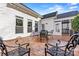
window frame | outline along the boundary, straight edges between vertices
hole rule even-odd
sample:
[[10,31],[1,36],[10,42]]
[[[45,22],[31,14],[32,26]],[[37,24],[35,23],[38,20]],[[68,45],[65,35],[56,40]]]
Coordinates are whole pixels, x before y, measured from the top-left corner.
[[[16,20],[15,31],[16,34],[24,33],[23,28],[23,17],[17,16],[16,15]],[[20,26],[19,23],[17,21],[17,20],[21,21],[22,24]],[[17,30],[19,29],[22,28],[22,30],[21,31]],[[17,25],[17,23],[18,23],[18,24]],[[19,31],[19,32],[18,33],[18,31]]]
[[35,21],[35,32],[38,32],[38,21]]
[[[28,19],[27,26],[27,31],[28,33],[32,32],[32,27],[33,23],[32,25],[32,20]],[[31,25],[28,24],[31,23]],[[29,28],[29,26],[30,26],[30,27]],[[31,30],[30,31],[30,29],[31,29]]]

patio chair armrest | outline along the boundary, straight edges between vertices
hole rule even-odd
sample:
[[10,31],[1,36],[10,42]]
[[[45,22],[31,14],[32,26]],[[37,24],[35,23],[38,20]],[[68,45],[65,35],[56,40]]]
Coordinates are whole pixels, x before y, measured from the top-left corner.
[[53,45],[48,43],[47,45],[51,46],[55,46]]
[[30,50],[31,50],[29,46],[29,43],[27,43],[26,47],[26,51],[28,48],[27,54],[28,52],[28,56],[30,56]]
[[48,48],[48,46],[49,45],[45,44],[45,48]]
[[[20,46],[24,46],[23,45],[29,46],[29,43],[23,43],[25,44],[20,44]],[[19,44],[18,43],[18,45],[19,45]]]
[[49,44],[45,44],[45,48],[47,48],[47,50],[50,46],[53,47],[54,47],[54,45],[47,43]]
[[22,44],[18,44],[20,47],[25,45],[27,50],[28,46],[29,48],[29,43],[26,43]]
[[18,46],[14,46],[4,45],[9,48],[14,48]]
[[28,47],[30,51],[29,44],[30,43],[25,43],[27,44],[26,47],[27,49]]

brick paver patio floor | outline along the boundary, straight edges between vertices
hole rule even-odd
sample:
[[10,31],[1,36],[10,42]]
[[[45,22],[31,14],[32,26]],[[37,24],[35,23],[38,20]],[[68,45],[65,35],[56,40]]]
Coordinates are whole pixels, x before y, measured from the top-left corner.
[[[18,38],[18,43],[22,44],[25,43],[30,43],[31,52],[31,56],[44,56],[45,54],[44,50],[46,41],[44,39],[41,43],[39,40],[39,37],[35,36],[31,37],[19,37],[15,39],[9,40],[4,42],[5,44],[11,46],[15,46],[16,45],[15,42]],[[50,36],[49,39],[49,43],[54,44],[57,40],[61,40],[63,42],[62,45],[65,45],[65,41],[66,43],[70,38],[70,36],[65,36],[67,35],[63,36]],[[77,48],[75,50],[75,55],[78,56],[79,56],[79,46],[77,46]],[[9,49],[8,48],[8,50],[9,50]]]

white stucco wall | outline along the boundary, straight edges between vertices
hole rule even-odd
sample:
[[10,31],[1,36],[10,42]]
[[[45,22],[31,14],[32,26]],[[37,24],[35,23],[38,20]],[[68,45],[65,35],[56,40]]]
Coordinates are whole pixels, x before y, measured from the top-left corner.
[[[42,19],[41,24],[45,24],[45,30],[48,30],[49,32],[53,30],[53,34],[52,32],[51,35],[61,35],[61,26],[62,28],[61,22],[55,22],[55,19],[53,18],[50,18],[46,19]],[[56,32],[56,25],[54,24],[59,24],[59,26],[60,32]],[[49,24],[46,24],[47,23]]]
[[[5,40],[11,39],[12,38],[16,38],[18,36],[28,36],[32,35],[32,32],[30,33],[27,32],[27,25],[28,19],[31,19],[32,21],[32,25],[33,23],[32,28],[33,26],[33,32],[35,28],[35,21],[39,21],[40,19],[41,18],[36,18],[27,14],[25,14],[14,9],[6,7],[6,4],[0,4],[5,7],[1,7],[0,5],[0,36]],[[24,21],[23,25],[24,29],[24,33],[19,34],[15,34],[16,18],[16,16],[19,16],[23,17],[23,23]],[[40,29],[39,28],[39,30],[40,30]]]
[[46,18],[41,20],[41,24],[45,24],[45,30],[48,30],[49,32],[53,30],[53,33],[50,33],[54,35],[56,34],[55,31],[55,22],[54,21],[56,17],[49,17],[51,18]]
[[[52,29],[53,31],[53,35],[62,35],[62,21],[65,20],[69,20],[70,24],[69,22],[69,29],[71,29],[71,19],[75,18],[73,17],[69,17],[58,19],[57,19],[54,17],[49,17],[51,18],[46,18],[41,20],[41,24],[45,24],[45,30],[51,31]],[[59,24],[59,27],[60,31],[58,32],[56,32],[56,25],[54,24]],[[46,24],[47,23],[49,24]]]
[[54,20],[53,17],[52,18],[48,18],[44,19],[41,20],[41,24],[44,24],[45,26],[45,30],[51,31],[52,29],[53,31],[53,26],[54,28],[53,23],[54,21],[52,20]]

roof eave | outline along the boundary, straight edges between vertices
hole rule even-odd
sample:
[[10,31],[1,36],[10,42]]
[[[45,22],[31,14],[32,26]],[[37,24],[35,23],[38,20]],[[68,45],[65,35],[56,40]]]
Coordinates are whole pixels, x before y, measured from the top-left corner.
[[41,19],[41,15],[29,8],[24,6],[22,3],[8,3],[7,6],[8,7],[15,9],[24,13],[28,14],[37,18],[40,17]]

